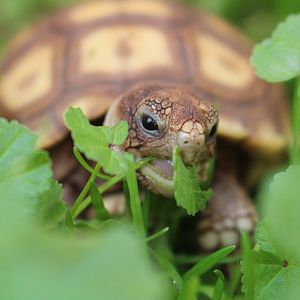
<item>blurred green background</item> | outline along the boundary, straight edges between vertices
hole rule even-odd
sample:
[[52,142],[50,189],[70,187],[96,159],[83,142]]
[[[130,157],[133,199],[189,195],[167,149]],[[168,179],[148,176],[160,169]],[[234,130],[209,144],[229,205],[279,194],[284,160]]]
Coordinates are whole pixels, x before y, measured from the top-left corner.
[[[287,15],[300,12],[300,0],[180,0],[184,3],[201,7],[211,11],[225,18],[238,27],[242,31],[246,33],[252,40],[259,41],[269,35],[277,23],[285,19]],[[75,2],[79,0],[1,0],[0,5],[0,47],[1,51],[9,37],[29,23],[36,20],[52,11]]]

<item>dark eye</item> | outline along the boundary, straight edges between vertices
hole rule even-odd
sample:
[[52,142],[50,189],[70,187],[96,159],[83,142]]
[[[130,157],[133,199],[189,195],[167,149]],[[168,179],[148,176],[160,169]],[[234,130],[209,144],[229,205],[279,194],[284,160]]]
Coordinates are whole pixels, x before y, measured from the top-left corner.
[[154,118],[149,115],[143,115],[141,119],[142,126],[148,131],[152,132],[157,131],[158,131],[158,125],[156,121],[155,122]]
[[217,132],[218,124],[216,123],[211,129],[210,133],[208,134],[206,138],[206,142],[209,143],[213,141],[215,137]]

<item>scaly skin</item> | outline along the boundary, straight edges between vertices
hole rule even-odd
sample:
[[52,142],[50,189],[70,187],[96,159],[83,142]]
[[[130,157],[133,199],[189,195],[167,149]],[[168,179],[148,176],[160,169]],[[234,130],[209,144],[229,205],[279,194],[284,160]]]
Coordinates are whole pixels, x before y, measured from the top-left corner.
[[[122,148],[127,151],[133,153],[136,159],[151,156],[157,159],[149,166],[142,169],[138,177],[140,182],[149,190],[167,197],[174,196],[172,162],[173,149],[178,146],[182,156],[183,162],[187,165],[197,166],[199,173],[199,180],[205,180],[208,162],[214,153],[216,138],[216,128],[218,121],[218,114],[216,110],[212,105],[205,102],[198,96],[187,90],[180,88],[175,88],[147,85],[138,87],[122,96],[115,104],[108,113],[105,121],[105,125],[113,125],[122,120],[126,120],[129,125],[129,135]],[[157,130],[150,131],[144,128],[142,119],[150,116],[157,125]]]

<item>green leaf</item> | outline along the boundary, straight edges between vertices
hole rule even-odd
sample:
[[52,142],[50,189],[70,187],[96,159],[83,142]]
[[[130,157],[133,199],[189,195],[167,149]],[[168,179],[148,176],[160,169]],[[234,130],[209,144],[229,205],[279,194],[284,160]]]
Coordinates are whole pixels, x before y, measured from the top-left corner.
[[110,218],[110,216],[107,210],[104,205],[103,200],[103,198],[94,182],[92,182],[90,186],[90,194],[92,203],[95,208],[97,218],[101,220],[106,220]]
[[79,238],[71,234],[59,235],[41,233],[39,229],[20,228],[16,231],[12,232],[6,228],[0,228],[0,241],[1,247],[0,266],[0,299],[19,300],[41,299],[46,300],[67,300],[98,299],[113,300],[117,299],[128,300],[141,299],[145,300],[162,299],[169,299],[169,286],[165,277],[158,274],[152,267],[140,246],[140,242],[133,238],[128,229],[124,230],[113,228],[107,229],[99,234],[84,235]]
[[161,254],[157,251],[154,251],[150,249],[152,254],[157,261],[168,275],[171,279],[172,279],[173,283],[178,291],[182,289],[183,283],[182,279],[180,275],[174,266],[171,262],[166,256]]
[[[92,173],[94,172],[94,168],[93,168],[88,164],[79,151],[76,147],[73,147],[73,153],[75,157],[82,167],[90,173]],[[96,176],[104,180],[108,180],[111,179],[111,176],[98,172]]]
[[146,241],[149,242],[157,239],[161,237],[166,234],[169,230],[169,227],[166,227],[161,230],[146,238]]
[[125,141],[128,134],[128,122],[122,121],[114,127],[96,126],[92,126],[79,108],[69,108],[65,114],[65,123],[72,133],[72,137],[77,148],[88,158],[95,161],[100,161],[105,171],[111,175],[120,174],[126,172],[127,168],[123,153],[113,149],[112,146],[119,146]]
[[[288,256],[286,252],[286,247],[282,244],[279,245],[276,239],[276,234],[265,225],[261,224],[258,230],[257,239],[258,245],[260,245],[261,249],[254,252],[255,270],[254,274],[255,292],[255,299],[258,300],[271,299],[275,300],[286,299],[291,300],[299,298],[300,292],[299,286],[300,278],[300,265],[298,260],[293,257]],[[267,251],[263,250],[264,246],[266,246]],[[293,251],[298,252],[297,248]],[[298,298],[294,296],[298,294]]]
[[185,279],[183,282],[183,284],[182,288],[179,292],[177,297],[176,300],[197,300],[200,288],[200,281],[198,276],[194,275],[190,277]]
[[278,242],[286,247],[286,251],[289,250],[293,252],[292,256],[298,255],[296,256],[300,263],[300,252],[294,250],[300,245],[298,238],[300,223],[299,213],[300,209],[300,200],[299,202],[300,188],[299,182],[300,174],[300,165],[293,165],[288,168],[286,172],[281,172],[276,174],[273,181],[270,186],[270,192],[265,202],[265,206],[264,210],[266,217],[265,221],[267,225],[277,237]]
[[266,215],[264,221],[260,223],[257,231],[256,238],[258,245],[254,251],[255,273],[254,271],[255,293],[255,299],[271,299],[275,300],[284,299],[298,299],[300,295],[300,290],[299,286],[300,278],[300,243],[299,239],[300,217],[299,219],[300,203],[299,199],[300,191],[299,179],[300,177],[300,165],[288,167],[287,172],[283,172],[276,174],[271,185],[269,194],[266,198],[265,211]]
[[218,277],[213,294],[212,300],[222,300],[223,295],[224,291],[224,283],[225,281],[224,276],[222,272],[218,270],[215,270],[214,272]]
[[36,212],[35,217],[39,225],[48,227],[49,228],[57,227],[57,225],[62,224],[66,221],[67,206],[62,200],[62,195],[63,193],[62,186],[55,181],[50,179],[50,188],[44,193],[40,195],[37,204]]
[[223,248],[204,258],[184,274],[184,279],[191,277],[195,275],[201,276],[223,259],[225,257],[235,250],[235,246],[228,246],[230,247]]
[[39,200],[39,196],[47,191],[50,187],[50,178],[52,174],[50,164],[50,160],[47,153],[43,151],[38,151],[35,146],[37,138],[35,135],[29,133],[29,131],[14,121],[10,123],[3,119],[0,119],[0,201],[1,221],[7,220],[7,208],[11,209],[15,211],[15,218],[32,218],[41,204],[42,199]]
[[199,289],[199,276],[201,276],[218,263],[224,258],[228,255],[235,250],[235,246],[231,246],[219,250],[208,256],[204,258],[200,261],[183,275],[183,281],[182,288],[179,293],[177,300],[194,299],[196,300]]
[[252,251],[250,241],[249,235],[245,232],[243,232],[241,241],[242,255],[241,268],[243,272],[242,283],[242,290],[244,291],[246,300],[250,300],[254,299],[254,279],[253,281],[254,275],[254,260]]
[[136,232],[140,237],[145,238],[145,228],[144,221],[142,213],[141,203],[139,195],[137,179],[136,175],[135,168],[134,160],[132,154],[126,153],[125,158],[128,165],[128,170],[126,174],[126,179],[128,187],[130,198],[130,205],[132,217],[133,224],[135,228]]
[[174,174],[175,196],[176,202],[178,206],[182,207],[186,210],[188,215],[195,215],[199,211],[204,209],[208,200],[213,196],[213,191],[210,189],[206,191],[202,191],[200,185],[196,167],[186,167],[182,161],[179,151],[178,147],[176,147],[173,154]]
[[299,32],[300,24],[300,15],[295,15],[287,18],[286,21],[278,25],[271,38],[265,40],[260,44],[255,47],[251,61],[256,73],[262,78],[270,82],[279,82],[288,80],[300,75],[300,36]]
[[295,85],[293,98],[292,101],[291,113],[292,140],[290,144],[290,162],[293,164],[300,164],[300,77],[298,77],[298,78]]

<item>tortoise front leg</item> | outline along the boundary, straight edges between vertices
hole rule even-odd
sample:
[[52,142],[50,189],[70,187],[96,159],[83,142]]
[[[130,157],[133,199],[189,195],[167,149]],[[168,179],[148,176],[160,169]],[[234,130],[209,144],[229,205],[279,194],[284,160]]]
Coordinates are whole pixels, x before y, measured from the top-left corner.
[[200,217],[197,227],[197,241],[201,252],[210,252],[219,248],[231,245],[239,245],[241,231],[246,231],[253,235],[257,221],[257,214],[253,205],[250,199],[234,175],[224,171],[217,171],[213,183],[213,188],[215,195],[208,203],[204,212],[199,215]]

